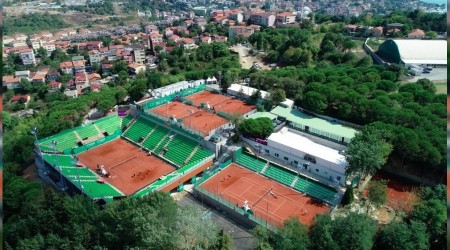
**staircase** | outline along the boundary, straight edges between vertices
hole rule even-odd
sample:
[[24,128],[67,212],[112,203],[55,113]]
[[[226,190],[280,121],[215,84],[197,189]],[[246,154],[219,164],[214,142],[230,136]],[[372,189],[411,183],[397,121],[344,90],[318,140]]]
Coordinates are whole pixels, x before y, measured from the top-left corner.
[[197,151],[200,147],[200,145],[197,145],[197,146],[186,159],[183,164],[183,165],[189,162],[192,157]]
[[125,135],[132,126],[137,120],[138,119],[134,119],[128,126],[126,130],[125,131],[124,130],[122,134]]
[[294,187],[296,183],[299,179],[299,178],[297,175],[291,184],[290,187]]
[[74,132],[74,133],[79,141],[83,142],[83,140],[79,134],[75,131]]
[[156,126],[148,133],[144,139],[143,139],[141,144],[146,141],[151,134],[157,129],[155,128],[159,126],[158,125]]
[[270,164],[269,165],[269,161],[267,161],[267,162],[263,168],[260,173],[263,174],[264,174],[265,170],[267,169]]
[[177,135],[171,135],[171,137],[167,142],[162,148],[167,148],[170,143],[175,137]]
[[93,125],[93,127],[100,133],[98,134],[103,134],[99,128],[98,128],[96,124]]
[[168,136],[170,136],[171,132],[170,132],[168,133],[167,133],[155,147],[153,150],[154,152],[159,153],[156,151],[160,146],[164,141],[165,141]]

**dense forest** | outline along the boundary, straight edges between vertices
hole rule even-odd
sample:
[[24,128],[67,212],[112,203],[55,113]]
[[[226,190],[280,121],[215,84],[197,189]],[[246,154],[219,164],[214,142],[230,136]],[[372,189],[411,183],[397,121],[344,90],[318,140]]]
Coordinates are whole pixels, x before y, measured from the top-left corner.
[[315,22],[320,24],[328,21],[335,22],[349,23],[370,26],[384,26],[391,23],[399,23],[403,24],[403,32],[409,32],[413,29],[419,28],[425,31],[446,32],[447,30],[447,13],[426,13],[422,10],[417,9],[413,11],[403,11],[399,10],[393,11],[385,15],[376,14],[372,15],[367,14],[356,17],[332,16],[331,15],[319,14],[314,15]]
[[32,34],[41,31],[56,31],[60,29],[70,27],[62,19],[60,15],[46,13],[44,14],[34,13],[32,14],[25,14],[18,16],[10,17],[8,16],[3,18],[3,34],[8,35],[17,33],[21,33]]

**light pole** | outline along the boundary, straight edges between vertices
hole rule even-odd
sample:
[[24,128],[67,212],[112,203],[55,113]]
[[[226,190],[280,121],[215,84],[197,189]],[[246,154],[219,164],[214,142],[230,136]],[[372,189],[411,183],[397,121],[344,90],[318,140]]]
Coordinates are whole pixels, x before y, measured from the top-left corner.
[[35,142],[34,143],[37,150],[38,155],[41,160],[41,162],[44,172],[44,174],[48,174],[48,170],[43,159],[43,155],[38,141],[37,136],[38,131],[36,127],[33,127],[31,130],[31,134],[33,134]]

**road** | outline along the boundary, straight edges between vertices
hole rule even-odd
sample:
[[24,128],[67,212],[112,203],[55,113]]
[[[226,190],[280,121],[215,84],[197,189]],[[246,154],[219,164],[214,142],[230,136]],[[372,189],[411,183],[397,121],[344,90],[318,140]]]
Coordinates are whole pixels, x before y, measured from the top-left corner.
[[239,55],[239,60],[243,69],[250,69],[252,66],[254,62],[259,62],[262,67],[262,69],[266,69],[270,70],[272,68],[268,67],[270,66],[264,65],[262,60],[254,56],[250,56],[249,53],[250,49],[249,48],[242,45],[243,44],[238,44],[238,45],[231,47],[231,50],[238,53]]
[[249,233],[247,229],[239,225],[234,221],[229,218],[225,215],[220,213],[220,212],[196,199],[192,194],[187,193],[178,202],[179,206],[193,205],[199,207],[203,211],[210,210],[212,213],[211,218],[219,227],[224,229],[224,231],[230,233],[233,239],[233,249],[246,250],[253,249],[254,240],[253,236]]

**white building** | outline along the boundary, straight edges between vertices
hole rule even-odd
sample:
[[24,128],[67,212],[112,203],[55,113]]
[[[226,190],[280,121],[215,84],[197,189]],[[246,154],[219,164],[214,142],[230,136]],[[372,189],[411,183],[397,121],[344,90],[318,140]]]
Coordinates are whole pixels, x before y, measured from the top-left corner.
[[305,171],[327,179],[333,181],[337,181],[344,187],[346,180],[346,169],[348,165],[343,154],[337,150],[317,143],[301,135],[295,131],[290,131],[287,127],[280,129],[280,131],[269,136],[267,140],[267,145],[260,144],[262,154],[269,155],[288,165],[296,167],[300,172]]
[[[258,91],[258,89],[246,86],[239,84],[231,84],[231,86],[227,89],[227,93],[231,95],[246,99],[250,98],[250,96],[254,93]],[[294,101],[290,99],[285,99],[285,101],[280,103],[281,106],[289,108],[292,108],[294,104]],[[270,94],[266,91],[260,90],[261,98],[263,100],[267,100],[270,98]]]
[[134,46],[133,49],[134,61],[138,64],[144,64],[145,60],[146,60],[145,53],[145,48],[143,47]]
[[180,91],[191,87],[195,87],[200,85],[205,84],[205,80],[201,79],[202,80],[190,81],[185,81],[179,82],[169,85],[156,89],[153,90],[149,93],[151,93],[153,97],[158,98],[173,94]]
[[24,65],[32,65],[36,64],[35,54],[34,53],[33,49],[27,49],[20,52],[20,56]]

